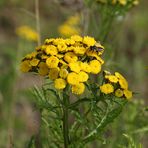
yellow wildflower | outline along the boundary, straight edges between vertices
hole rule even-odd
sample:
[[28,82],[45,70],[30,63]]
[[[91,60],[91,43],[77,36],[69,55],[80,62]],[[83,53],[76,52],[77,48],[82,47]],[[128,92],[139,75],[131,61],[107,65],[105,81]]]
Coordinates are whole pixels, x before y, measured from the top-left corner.
[[58,66],[59,60],[57,57],[53,56],[50,57],[46,59],[46,63],[49,68],[56,68]]
[[71,35],[80,34],[80,29],[74,26],[71,26],[67,24],[62,24],[64,25],[59,26],[58,30],[61,35],[66,37],[70,37]]
[[45,50],[45,52],[48,56],[49,54],[52,55],[57,55],[58,52],[56,47],[53,45],[48,45]]
[[123,90],[119,89],[118,88],[115,92],[115,96],[118,97],[122,97],[123,95]]
[[78,83],[77,85],[73,85],[72,88],[72,93],[79,95],[83,93],[85,89],[85,85],[82,83]]
[[49,72],[49,75],[48,75],[51,80],[57,79],[58,77],[59,72],[59,68],[51,68]]
[[132,91],[130,91],[126,89],[127,90],[123,90],[124,94],[127,99],[131,99],[132,97]]
[[107,83],[108,84],[104,84],[101,86],[100,87],[101,92],[105,94],[109,94],[113,92],[114,92],[114,88],[111,84]]
[[37,54],[37,52],[33,52],[31,53],[26,55],[25,58],[29,59],[34,58],[35,58],[35,57]]
[[34,30],[28,26],[22,26],[16,29],[16,34],[19,35],[19,36],[24,38],[30,41],[38,41],[38,33]]
[[79,73],[81,69],[80,66],[79,62],[71,62],[73,63],[69,63],[70,70],[74,72]]
[[30,61],[28,60],[26,60],[22,62],[20,66],[20,70],[23,72],[29,72],[30,69],[31,71],[32,66],[31,68]]
[[87,73],[82,71],[78,74],[79,76],[79,81],[82,82],[86,82],[87,81],[89,77]]
[[84,62],[80,62],[80,64],[81,70],[86,72],[89,73],[91,72],[91,68],[88,63]]
[[31,60],[30,63],[31,66],[37,66],[38,65],[40,60],[35,58]]
[[118,0],[121,5],[125,6],[127,4],[127,0]]
[[115,71],[115,76],[119,79],[119,83],[121,87],[121,88],[126,89],[128,89],[128,82],[126,80],[120,73],[116,72]]
[[113,83],[117,83],[118,82],[118,78],[116,76],[112,75],[106,75],[105,78],[109,80],[109,81]]
[[57,45],[58,51],[61,52],[65,52],[67,49],[67,45],[65,43],[61,43]]
[[68,73],[67,69],[63,68],[61,68],[59,74],[60,77],[65,79],[67,77]]
[[75,53],[71,52],[67,52],[64,57],[64,60],[69,63],[74,62],[75,62],[79,59],[78,58]]
[[101,70],[101,66],[100,62],[96,60],[91,60],[93,61],[90,61],[89,65],[91,68],[91,73],[96,74],[98,74]]
[[53,45],[56,45],[65,43],[65,40],[62,38],[57,38],[53,40]]
[[67,82],[72,85],[77,85],[79,82],[79,75],[73,72],[72,72],[68,74],[67,78]]
[[49,38],[51,39],[45,39],[45,43],[44,41],[45,44],[49,44],[53,42],[55,39],[53,38]]
[[74,48],[74,52],[77,54],[84,55],[87,49],[86,48],[77,46],[77,47]]
[[72,39],[65,39],[65,43],[68,45],[74,45],[75,43],[76,42]]
[[93,37],[85,36],[83,39],[83,43],[87,45],[88,46],[94,46],[96,42],[94,38]]
[[77,35],[73,35],[72,37],[71,35],[71,39],[77,42],[82,42],[83,38],[81,36]]
[[121,87],[121,88],[126,89],[128,89],[128,82],[124,79],[119,79],[119,83]]
[[64,89],[66,86],[66,81],[64,79],[60,78],[59,78],[54,81],[54,85],[56,89]]
[[44,76],[48,74],[49,70],[46,64],[47,63],[41,62],[40,62],[38,66],[39,66],[39,67],[38,71],[39,75]]

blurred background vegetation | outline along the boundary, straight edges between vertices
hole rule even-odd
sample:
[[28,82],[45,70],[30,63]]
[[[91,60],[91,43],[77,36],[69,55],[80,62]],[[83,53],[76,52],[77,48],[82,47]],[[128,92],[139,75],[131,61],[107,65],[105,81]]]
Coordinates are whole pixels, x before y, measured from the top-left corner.
[[[105,147],[112,148],[116,147],[129,146],[133,139],[133,141],[138,144],[142,144],[144,148],[148,147],[148,140],[147,142],[148,132],[148,86],[148,34],[147,30],[148,22],[148,13],[147,8],[148,4],[148,0],[141,0],[139,5],[131,9],[128,13],[118,17],[110,27],[108,37],[103,40],[102,33],[100,32],[96,35],[96,30],[100,27],[95,20],[99,20],[100,13],[95,6],[91,8],[84,4],[82,0],[45,0],[40,2],[39,6],[40,14],[40,19],[41,41],[43,42],[45,38],[56,37],[62,36],[61,35],[59,27],[66,22],[67,18],[74,16],[79,16],[78,23],[73,25],[78,28],[78,32],[83,35],[87,35],[94,36],[98,40],[102,41],[106,49],[104,58],[107,60],[105,68],[112,70],[117,70],[123,73],[129,81],[130,88],[136,92],[136,94],[132,101],[125,107],[122,113],[107,130],[104,134],[105,139],[100,140],[100,143],[94,143],[91,147]],[[19,35],[17,31],[20,26],[27,26],[35,31],[36,29],[35,6],[35,2],[27,0],[26,1],[16,0],[0,0],[0,147],[15,147],[19,148],[26,147],[32,135],[37,135],[40,127],[40,120],[38,111],[35,111],[34,102],[33,103],[34,98],[31,92],[31,88],[35,85],[41,86],[43,79],[37,76],[29,74],[22,74],[19,70],[19,65],[22,58],[28,52],[33,51],[37,44],[36,38],[34,34],[29,38]],[[130,134],[130,138],[126,136]],[[122,134],[128,134],[125,136]]]

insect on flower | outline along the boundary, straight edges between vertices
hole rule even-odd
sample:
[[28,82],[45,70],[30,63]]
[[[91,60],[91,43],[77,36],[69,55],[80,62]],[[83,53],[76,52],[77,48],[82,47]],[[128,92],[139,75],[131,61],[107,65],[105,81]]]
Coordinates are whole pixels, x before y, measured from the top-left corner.
[[97,44],[96,42],[94,46],[90,46],[90,51],[97,52],[95,53],[101,52],[105,49],[104,48],[101,44],[97,42]]

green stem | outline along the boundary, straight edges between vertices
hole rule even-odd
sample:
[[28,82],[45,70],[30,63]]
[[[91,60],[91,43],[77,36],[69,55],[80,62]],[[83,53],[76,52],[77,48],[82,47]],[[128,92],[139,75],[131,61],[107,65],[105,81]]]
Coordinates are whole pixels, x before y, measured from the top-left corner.
[[67,97],[63,94],[63,130],[64,144],[64,148],[68,148],[69,142],[69,134],[68,119],[68,110],[69,98]]
[[64,148],[68,148],[69,139],[68,134],[69,130],[68,132],[68,109],[67,108],[63,108],[63,129],[64,143]]

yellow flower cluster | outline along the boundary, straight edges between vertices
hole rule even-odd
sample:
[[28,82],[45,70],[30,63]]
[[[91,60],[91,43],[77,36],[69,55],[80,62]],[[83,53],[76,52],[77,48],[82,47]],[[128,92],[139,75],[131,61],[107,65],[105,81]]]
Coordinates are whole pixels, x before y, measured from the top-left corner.
[[17,35],[30,41],[36,41],[34,42],[38,41],[38,33],[34,30],[28,26],[21,26],[16,29],[16,33]]
[[89,78],[89,74],[98,74],[101,70],[101,66],[104,62],[101,58],[100,56],[102,55],[104,48],[101,44],[96,42],[94,38],[87,36],[82,37],[77,35],[74,35],[69,38],[65,39],[61,38],[54,38],[46,39],[44,44],[41,46],[36,48],[36,51],[33,52],[29,54],[24,57],[21,63],[21,67],[20,67],[22,72],[33,72],[37,73],[42,76],[48,76],[49,78],[50,79],[54,81],[54,85],[56,89],[63,89],[68,85],[72,86],[71,87],[72,93],[77,94],[81,94],[84,92],[85,88],[84,82],[86,82]]
[[113,93],[115,96],[121,98],[119,97],[124,97],[128,99],[130,99],[132,96],[132,91],[128,90],[128,83],[126,79],[118,72],[114,72],[116,73],[114,75],[107,71],[104,71],[104,75],[105,83],[101,86],[100,87],[101,92],[105,94],[109,94]]
[[78,26],[80,23],[80,19],[78,15],[74,15],[74,16],[69,17],[62,25],[58,27],[58,32],[59,32],[61,36],[68,37],[72,36],[73,35],[80,35],[81,32],[79,27]]
[[111,1],[107,0],[97,0],[97,2],[102,2],[100,3],[105,4],[109,3],[113,5],[118,4],[122,6],[128,5],[131,6],[138,5],[139,4],[139,0],[109,0]]

